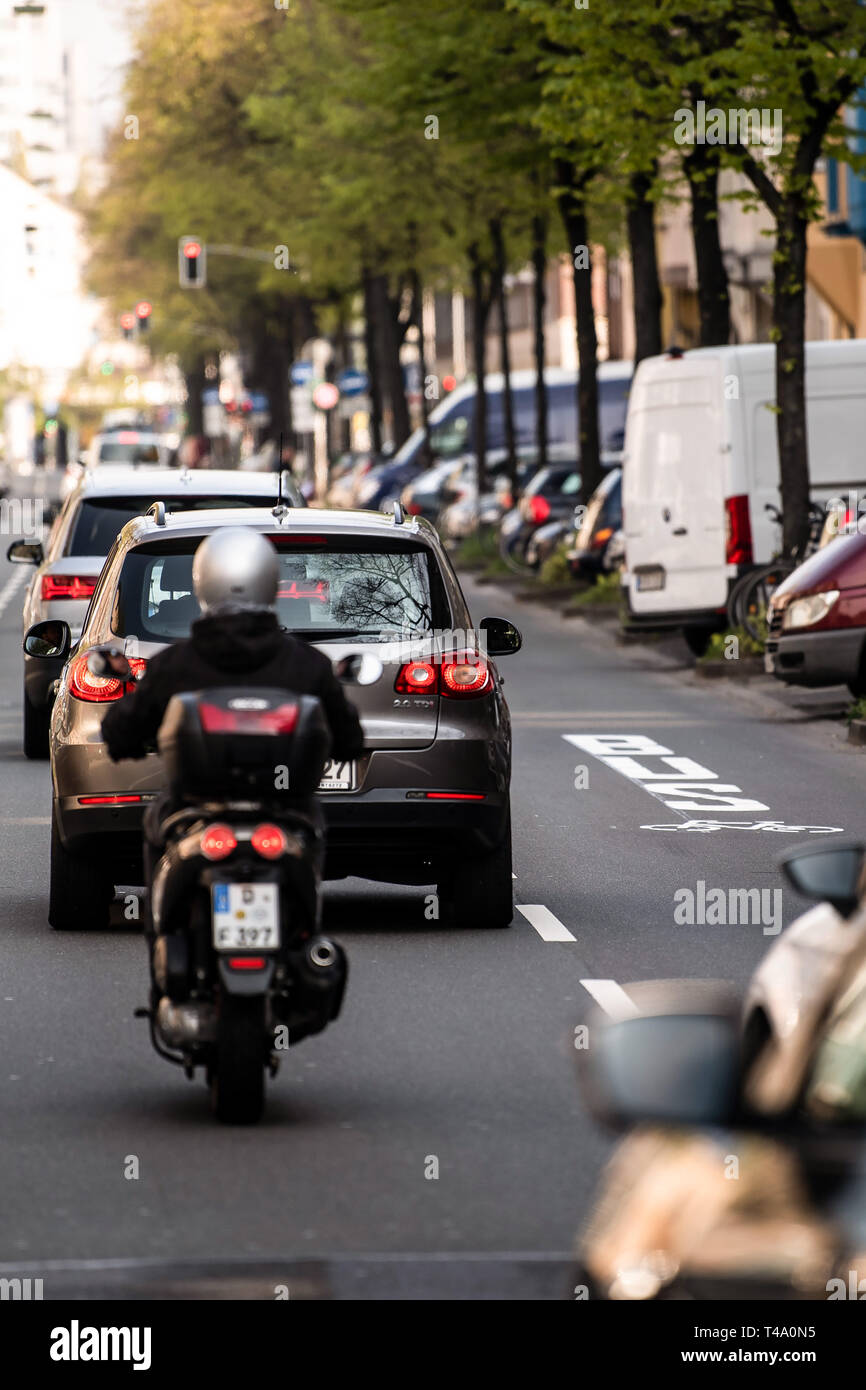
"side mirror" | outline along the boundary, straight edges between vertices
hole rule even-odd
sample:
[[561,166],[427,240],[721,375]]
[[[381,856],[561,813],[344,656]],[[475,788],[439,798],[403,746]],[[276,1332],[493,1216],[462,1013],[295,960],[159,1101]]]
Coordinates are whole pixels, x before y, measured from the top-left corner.
[[589,1018],[586,1048],[578,1051],[579,1072],[588,1105],[597,1118],[619,1129],[640,1122],[691,1126],[728,1123],[738,1110],[741,1074],[740,1001],[732,987],[717,981],[676,980],[643,982],[625,986],[623,1006],[615,1016],[597,1009]]
[[109,679],[118,678],[125,682],[134,679],[132,670],[126,657],[118,650],[114,648],[97,648],[92,649],[88,654],[87,661],[87,668],[90,673],[95,676]]
[[22,540],[11,543],[7,550],[7,560],[12,563],[40,565],[44,559],[42,543],[38,542],[30,542]]
[[26,632],[23,642],[23,648],[26,654],[34,658],[51,658],[65,660],[71,648],[71,630],[69,625],[61,620],[48,620],[35,624]]
[[857,906],[861,895],[861,875],[864,863],[864,847],[859,844],[848,846],[839,846],[811,849],[800,849],[788,853],[780,859],[781,869],[796,891],[807,897],[828,902],[843,916],[849,916]]
[[484,617],[480,624],[480,630],[486,634],[487,640],[487,653],[492,656],[501,656],[511,654],[520,650],[522,646],[522,637],[516,626],[507,619],[495,617]]
[[370,653],[348,655],[337,662],[334,669],[338,679],[347,684],[372,685],[380,679],[384,669],[382,662]]

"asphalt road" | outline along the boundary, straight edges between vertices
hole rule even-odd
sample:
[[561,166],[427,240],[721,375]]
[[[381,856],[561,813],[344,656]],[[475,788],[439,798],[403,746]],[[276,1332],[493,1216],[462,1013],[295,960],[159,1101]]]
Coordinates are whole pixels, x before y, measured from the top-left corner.
[[[561,1279],[610,1142],[584,1111],[575,1078],[574,1032],[594,994],[609,1010],[632,979],[676,976],[729,978],[742,985],[771,940],[763,925],[679,925],[673,917],[677,890],[711,887],[783,889],[775,855],[811,836],[763,829],[658,830],[695,821],[835,827],[855,838],[863,832],[864,756],[846,746],[838,724],[808,714],[809,700],[781,704],[756,690],[694,680],[686,661],[653,648],[618,647],[608,632],[467,583],[473,614],[513,615],[524,632],[524,650],[502,664],[515,727],[514,824],[517,916],[508,932],[451,931],[425,919],[424,891],[353,882],[328,887],[326,925],[349,949],[351,972],[344,1015],[328,1032],[297,1047],[270,1088],[266,1120],[255,1130],[220,1129],[209,1117],[206,1092],[157,1058],[132,1010],[146,999],[142,941],[128,926],[97,933],[53,934],[46,923],[50,793],[48,764],[28,763],[21,752],[20,595],[8,585],[28,571],[0,563],[0,1194],[0,1273],[44,1275],[46,1296],[184,1288],[272,1298],[275,1282],[293,1283],[293,1296],[341,1290],[357,1295],[568,1296]],[[685,809],[664,804],[696,794],[676,782],[708,783],[714,778],[763,810]],[[647,738],[633,765],[603,763],[618,750],[567,741],[614,734]],[[802,907],[785,887],[781,899],[786,922]]]

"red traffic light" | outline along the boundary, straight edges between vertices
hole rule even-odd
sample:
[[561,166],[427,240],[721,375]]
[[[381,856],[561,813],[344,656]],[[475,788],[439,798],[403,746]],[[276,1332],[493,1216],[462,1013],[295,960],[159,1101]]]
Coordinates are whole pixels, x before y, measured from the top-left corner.
[[135,322],[135,316],[130,312],[126,312],[120,316],[120,325],[126,330],[133,329]]
[[191,259],[198,257],[201,253],[201,245],[194,241],[188,241],[183,247],[183,254],[186,258]]
[[152,309],[151,303],[147,301],[141,301],[135,305],[135,314],[140,319],[145,319],[150,316]]

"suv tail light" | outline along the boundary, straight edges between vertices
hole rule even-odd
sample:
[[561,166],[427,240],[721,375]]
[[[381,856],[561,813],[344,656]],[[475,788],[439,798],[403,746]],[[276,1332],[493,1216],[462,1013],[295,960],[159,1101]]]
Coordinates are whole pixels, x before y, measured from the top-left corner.
[[476,652],[461,652],[450,655],[437,666],[428,661],[417,661],[404,664],[395,681],[395,691],[404,694],[433,693],[449,698],[470,698],[488,694],[492,688],[493,682],[488,663]]
[[49,601],[61,599],[72,600],[90,599],[95,589],[97,581],[97,576],[54,575],[43,575],[41,582],[41,597],[43,601]]
[[208,860],[217,861],[224,859],[237,848],[237,840],[231,828],[224,824],[213,824],[206,829],[201,838],[200,847],[201,852]]
[[256,828],[251,837],[252,846],[261,857],[268,859],[275,859],[286,853],[288,848],[288,840],[280,827],[272,824],[262,824]]
[[749,508],[749,500],[747,495],[736,495],[725,500],[726,522],[726,562],[730,564],[751,564],[753,560],[753,547]]
[[[118,677],[104,677],[92,675],[87,666],[87,654],[78,657],[71,663],[69,677],[69,691],[75,698],[88,702],[102,703],[119,699],[124,694],[134,689],[135,681],[123,683]],[[129,658],[128,662],[134,676],[138,679],[145,672],[147,662],[142,658]]]
[[287,734],[294,731],[298,717],[298,704],[284,704],[270,710],[262,711],[243,709],[233,710],[202,702],[199,707],[202,728],[205,733],[242,733]]

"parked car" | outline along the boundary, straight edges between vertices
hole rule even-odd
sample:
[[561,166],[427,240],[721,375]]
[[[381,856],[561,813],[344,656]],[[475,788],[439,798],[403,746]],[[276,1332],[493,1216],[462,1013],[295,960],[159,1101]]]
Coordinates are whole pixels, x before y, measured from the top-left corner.
[[345,454],[331,469],[329,487],[325,497],[325,504],[329,507],[351,509],[357,505],[357,494],[362,483],[377,466],[377,456],[370,452]]
[[463,459],[443,461],[422,472],[403,488],[400,499],[404,510],[411,516],[424,518],[432,524],[436,523],[443,507],[460,495],[460,480],[466,470]]
[[284,626],[317,646],[333,660],[370,652],[384,667],[376,681],[352,692],[365,729],[366,751],[357,762],[328,768],[321,793],[328,830],[326,874],[333,877],[354,875],[401,883],[436,884],[443,918],[466,927],[506,927],[513,918],[510,789],[511,725],[495,658],[520,649],[520,634],[508,620],[488,617],[479,626],[485,638],[468,647],[473,621],[438,535],[426,523],[356,512],[251,509],[147,515],[126,523],[105,565],[77,643],[65,621],[39,622],[25,636],[26,651],[37,660],[61,661],[63,669],[51,720],[52,811],[50,920],[55,929],[105,924],[114,885],[141,882],[141,823],[143,812],[164,785],[159,756],[114,764],[106,757],[99,730],[105,706],[125,693],[119,682],[91,676],[87,657],[93,646],[121,643],[138,672],[165,646],[187,635],[199,611],[192,584],[193,556],[202,539],[221,526],[252,526],[273,541],[281,560],[278,615]]
[[600,573],[608,572],[607,555],[616,537],[622,538],[622,469],[614,468],[609,471],[592,495],[583,515],[575,515],[573,526],[573,542],[567,553],[569,569],[575,577],[595,579]]
[[[466,380],[439,403],[430,416],[431,445],[435,459],[456,458],[472,451],[474,443],[476,382]],[[633,370],[631,363],[614,361],[599,365],[599,425],[602,450],[609,465],[620,461],[627,401]],[[369,477],[358,491],[357,505],[376,509],[399,497],[403,488],[427,466],[424,429],[417,429],[398,450],[393,461]],[[551,447],[576,455],[578,434],[576,399],[577,371],[565,368],[547,368],[545,374],[548,398],[548,437]],[[518,450],[522,454],[536,446],[536,374],[532,369],[512,372],[510,378]],[[487,400],[487,443],[492,455],[505,448],[504,379],[501,372],[484,377]]]
[[[23,540],[11,543],[6,556],[13,563],[32,564],[35,568],[23,602],[23,630],[44,619],[59,618],[68,623],[76,640],[107,555],[125,523],[160,501],[167,512],[212,509],[228,505],[261,508],[265,499],[277,500],[278,480],[274,475],[247,476],[232,470],[186,471],[163,469],[131,470],[107,467],[87,471],[63,506],[45,543]],[[34,661],[25,654],[23,699],[24,751],[27,758],[47,758],[52,685],[61,672],[61,662]],[[282,497],[290,507],[306,506],[289,474],[284,472]]]
[[[771,344],[696,349],[673,360],[669,355],[644,359],[639,365],[630,396],[626,426],[623,498],[626,539],[629,627],[646,629],[683,628],[687,636],[721,629],[725,625],[729,587],[752,566],[770,562],[778,547],[778,530],[765,504],[779,504],[780,488],[775,405],[776,348]],[[806,395],[811,489],[819,503],[864,480],[863,441],[866,436],[866,339],[806,343]]]
[[856,531],[842,535],[810,556],[781,583],[770,599],[768,614],[768,636],[765,648],[765,670],[787,683],[812,687],[846,684],[854,696],[866,695],[866,527],[863,533]]
[[500,529],[500,551],[506,561],[518,568],[528,566],[527,548],[533,535],[541,526],[571,517],[580,492],[581,482],[578,464],[573,460],[569,462],[550,465],[535,472],[527,484],[516,506],[503,518]]

